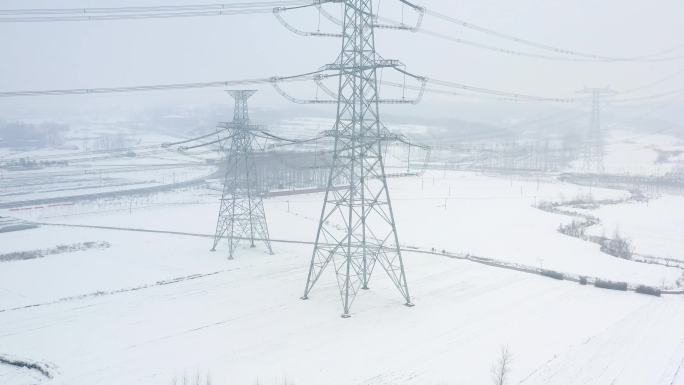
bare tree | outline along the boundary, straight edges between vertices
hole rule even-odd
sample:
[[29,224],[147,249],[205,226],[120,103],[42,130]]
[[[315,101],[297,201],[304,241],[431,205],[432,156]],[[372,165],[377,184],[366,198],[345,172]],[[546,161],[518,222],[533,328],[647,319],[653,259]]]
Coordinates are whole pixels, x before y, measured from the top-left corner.
[[506,385],[509,373],[511,372],[512,356],[509,350],[508,346],[502,346],[501,351],[499,359],[492,365],[491,372],[493,383],[495,385]]

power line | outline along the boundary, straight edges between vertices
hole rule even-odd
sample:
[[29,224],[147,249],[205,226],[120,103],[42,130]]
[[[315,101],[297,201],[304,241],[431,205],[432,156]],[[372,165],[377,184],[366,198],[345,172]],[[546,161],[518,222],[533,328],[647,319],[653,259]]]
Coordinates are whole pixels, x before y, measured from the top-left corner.
[[448,90],[443,90],[435,88],[421,87],[394,82],[382,80],[378,82],[383,85],[415,91],[422,91],[425,93],[459,97],[471,99],[474,98],[491,101],[510,102],[523,102],[528,100],[517,99],[509,97],[499,97],[491,95],[471,93],[466,93]]
[[314,78],[311,76],[322,71],[316,71],[305,74],[283,77],[256,78],[254,79],[221,81],[190,83],[181,83],[154,85],[148,85],[117,87],[101,88],[58,89],[52,90],[9,91],[7,92],[0,92],[0,97],[38,96],[43,95],[53,96],[56,95],[78,95],[131,92],[168,90],[191,89],[225,87],[229,87],[233,86],[271,83],[275,81],[282,82],[310,80]]
[[165,143],[161,144],[161,147],[169,147],[177,145],[184,144],[206,138],[217,134],[223,131],[225,131],[225,129],[221,130],[218,130],[201,136],[170,143]]
[[[390,24],[385,24],[376,26],[386,29],[392,29],[403,30],[423,34],[428,36],[494,52],[509,55],[539,59],[570,62],[628,62],[632,61],[647,62],[660,62],[684,59],[684,56],[656,57],[673,51],[679,47],[666,50],[656,54],[643,56],[636,58],[616,58],[602,57],[594,55],[596,57],[560,56],[554,56],[499,47],[438,32],[427,29],[422,26],[422,21],[423,15],[428,12],[422,8],[418,8],[419,15],[419,22],[414,26],[408,26],[404,22],[378,16],[377,19]],[[565,54],[572,51],[557,49],[554,53]]]
[[[420,21],[414,26],[408,26],[401,22],[375,16],[378,20],[392,21],[393,25],[376,25],[377,28],[386,28],[407,30],[478,48],[509,55],[559,61],[598,62],[653,62],[679,60],[684,59],[684,56],[661,57],[681,47],[675,47],[655,53],[632,57],[614,57],[580,52],[528,40],[471,23],[464,20],[422,7],[403,0],[398,1],[409,6],[420,12]],[[320,4],[333,1],[322,1],[312,3],[298,0],[264,1],[252,3],[229,3],[167,6],[90,8],[34,9],[0,10],[0,14],[11,17],[0,17],[0,23],[46,22],[71,21],[99,21],[133,19],[156,19],[186,17],[219,16],[245,14],[268,13],[274,12],[279,21],[289,26],[279,15],[278,8],[287,5],[300,5],[304,7],[316,6],[320,9]],[[473,30],[506,40],[563,55],[576,57],[553,56],[508,49],[444,34],[422,28],[420,25],[424,14]],[[308,36],[319,36],[336,37],[340,35],[317,32],[304,32],[288,27],[291,31]]]
[[598,61],[616,62],[635,61],[645,62],[679,60],[684,59],[683,55],[663,58],[662,56],[681,48],[681,45],[654,53],[631,57],[619,57],[600,55],[572,50],[524,39],[510,34],[499,32],[493,29],[474,24],[461,19],[428,9],[424,7],[420,6],[423,12],[436,18],[482,33],[506,40],[559,54],[578,57]]
[[0,21],[4,23],[47,22],[82,21],[98,21],[132,19],[145,19],[187,17],[218,16],[245,14],[270,13],[274,7],[292,4],[302,4],[300,0],[285,0],[281,1],[266,1],[251,3],[181,5],[169,6],[127,7],[89,8],[39,9],[0,10]]
[[396,70],[405,74],[410,77],[424,81],[428,84],[433,84],[450,88],[459,89],[479,93],[498,96],[508,98],[515,100],[540,101],[563,103],[572,103],[581,99],[573,98],[554,97],[530,95],[505,91],[490,89],[463,84],[450,81],[442,80],[416,75],[396,67]]
[[17,91],[5,92],[0,92],[0,97],[34,96],[43,95],[72,95],[131,92],[182,89],[206,88],[223,87],[227,87],[237,85],[268,83],[270,79],[250,79],[252,80],[229,81],[204,82],[198,83],[181,83],[157,85],[99,88],[64,89],[48,90]]
[[225,138],[220,138],[216,140],[210,142],[206,142],[190,146],[183,146],[179,147],[179,151],[184,151],[197,148],[213,145],[219,143],[221,143],[227,140],[232,138],[234,136],[229,136]]
[[562,61],[594,61],[596,60],[584,59],[576,59],[559,56],[553,56],[520,51],[508,49],[490,45],[469,40],[428,30],[424,28],[420,28],[414,32],[460,44],[504,54],[508,55],[540,59]]
[[[49,90],[12,91],[0,92],[0,97],[43,96],[79,95],[117,93],[168,90],[195,89],[206,88],[227,87],[239,85],[264,84],[268,83],[273,84],[280,82],[288,82],[312,80],[325,69],[299,75],[280,77],[259,78],[243,80],[223,81],[196,83],[180,83],[156,85],[98,88],[63,89]],[[510,101],[543,101],[567,103],[577,101],[577,98],[566,98],[539,96],[496,90],[462,84],[449,81],[423,77],[403,71],[397,67],[398,71],[416,79],[437,85],[452,88],[483,94],[498,96]],[[409,89],[424,90],[424,92],[434,93],[457,96],[467,96],[467,95],[454,93],[449,91],[430,88],[407,86],[401,86]],[[397,83],[381,81],[392,86],[397,86]]]
[[[514,50],[491,45],[461,38],[421,28],[412,31],[418,33],[437,38],[468,46],[508,55],[515,56],[556,61],[573,62],[606,62],[629,61],[636,61],[627,59],[621,60],[615,59],[611,60],[583,58],[563,56],[554,56],[529,52]],[[684,56],[678,56],[674,57],[669,57],[645,59],[639,61],[654,62],[659,62],[683,59]]]
[[658,99],[670,96],[674,96],[684,94],[684,87],[679,89],[673,90],[655,94],[627,98],[611,99],[608,100],[612,103],[631,102],[644,101]]
[[289,4],[304,3],[300,0],[281,0],[279,1],[267,1],[253,2],[231,3],[197,4],[161,6],[140,6],[118,7],[67,8],[37,9],[4,9],[0,10],[0,15],[22,15],[45,14],[88,14],[119,13],[163,12],[189,11],[204,10],[216,10],[238,8],[248,8],[274,6]]
[[261,130],[260,132],[267,137],[275,140],[287,142],[291,144],[301,144],[310,142],[325,138],[326,136],[322,134],[311,138],[297,139],[286,138],[279,136],[273,134],[269,132]]
[[264,14],[272,12],[269,7],[262,9],[234,10],[199,11],[191,12],[155,13],[131,14],[124,14],[85,16],[33,17],[6,17],[0,18],[0,23],[29,23],[52,22],[70,22],[93,21],[128,20],[157,19],[194,17],[215,16],[224,16],[248,14]]
[[665,76],[652,82],[636,87],[617,92],[620,94],[632,93],[647,89],[663,83],[669,80],[677,77],[680,75],[684,74],[684,68],[683,68],[673,73]]
[[471,86],[453,82],[428,78],[427,81],[434,84],[443,86],[475,92],[479,93],[499,96],[509,98],[513,100],[536,101],[564,103],[571,103],[576,102],[578,98],[547,97],[545,96],[536,96],[518,93],[488,89],[480,87]]

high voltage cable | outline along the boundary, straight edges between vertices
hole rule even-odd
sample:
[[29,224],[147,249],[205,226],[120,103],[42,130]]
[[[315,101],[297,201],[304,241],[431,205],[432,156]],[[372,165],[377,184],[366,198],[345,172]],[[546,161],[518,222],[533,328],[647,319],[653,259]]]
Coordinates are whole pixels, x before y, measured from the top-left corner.
[[[324,71],[317,71],[306,74],[284,77],[276,77],[246,80],[209,82],[201,83],[181,83],[161,85],[100,88],[76,89],[42,90],[0,92],[0,97],[43,96],[82,95],[112,93],[182,89],[190,89],[220,87],[239,85],[261,84],[285,81],[297,81],[312,80],[314,75]],[[422,77],[406,72],[407,75],[417,79],[423,79],[432,84],[478,93],[497,96],[507,98],[512,101],[519,101],[523,100],[532,101],[571,102],[579,100],[581,98],[564,98],[535,96],[483,88],[448,81]],[[439,93],[449,95],[466,96],[462,94],[455,94],[445,90],[426,89],[425,92]],[[401,73],[405,71],[398,69]]]
[[288,142],[292,144],[298,144],[310,142],[325,138],[327,136],[323,135],[318,135],[312,138],[298,139],[290,139],[275,135],[267,131],[265,131],[261,130],[260,132],[264,135],[271,139]]
[[208,10],[216,10],[236,8],[248,8],[274,6],[293,4],[301,4],[305,2],[301,0],[282,0],[278,1],[270,1],[231,3],[198,4],[180,5],[158,6],[140,6],[118,7],[68,8],[38,9],[26,9],[4,10],[0,9],[0,15],[54,14],[82,14],[95,13],[99,14],[106,13],[128,13],[151,12],[166,12],[185,11]]
[[264,8],[262,9],[234,10],[219,10],[205,11],[183,12],[159,13],[121,14],[85,16],[70,16],[48,17],[4,17],[0,18],[0,23],[29,23],[52,22],[69,22],[92,21],[127,20],[159,19],[174,18],[202,17],[207,16],[223,16],[249,14],[266,14],[271,12],[271,8]]
[[[141,7],[86,8],[50,9],[0,10],[0,15],[9,15],[14,17],[0,17],[0,23],[15,22],[91,21],[98,21],[132,19],[155,19],[185,17],[218,16],[243,14],[270,13],[278,6],[293,4],[307,4],[303,7],[316,6],[320,7],[320,4],[306,3],[299,1],[275,1],[269,2],[221,4],[181,5],[173,6]],[[402,2],[433,16],[455,23],[462,26],[537,48],[545,49],[560,54],[570,55],[577,57],[552,56],[503,48],[461,38],[428,30],[419,26],[413,27],[406,26],[402,23],[386,18],[378,17],[378,19],[393,22],[395,27],[478,48],[509,55],[559,61],[590,62],[605,62],[628,61],[653,62],[668,61],[684,59],[684,56],[666,57],[656,57],[675,50],[671,49],[654,54],[632,57],[620,58],[581,53],[533,42],[497,32],[493,30],[475,25],[437,12],[428,10],[400,0]],[[338,36],[335,34],[311,33],[320,36]],[[18,15],[39,15],[27,17],[15,17]],[[45,16],[55,14],[59,16]]]
[[0,92],[0,97],[38,96],[43,95],[83,95],[92,94],[119,93],[147,91],[187,89],[212,88],[219,87],[229,87],[239,85],[263,84],[267,83],[287,81],[300,81],[313,79],[312,76],[323,71],[316,71],[305,74],[283,77],[275,77],[240,80],[219,81],[194,83],[180,83],[157,85],[133,86],[121,87],[66,89],[19,91]]
[[665,82],[678,76],[684,74],[684,67],[678,71],[674,73],[665,76],[652,82],[636,87],[624,90],[618,92],[619,94],[632,93],[653,87],[660,84]]
[[589,59],[575,59],[566,57],[545,55],[508,49],[490,45],[469,40],[428,30],[424,28],[418,28],[415,32],[464,45],[487,50],[494,52],[515,56],[528,57],[540,59],[563,61],[596,61]]
[[[320,4],[333,1],[308,2],[300,0],[283,0],[254,2],[164,6],[118,7],[99,8],[31,9],[0,10],[0,14],[11,17],[0,17],[0,22],[43,22],[66,21],[89,21],[162,18],[213,16],[262,13],[270,13],[275,8],[286,5],[320,6]],[[525,39],[468,22],[462,19],[447,15],[403,0],[398,0],[424,14],[482,33],[502,39],[563,55],[576,57],[552,56],[508,49],[468,40],[428,30],[421,27],[407,27],[402,23],[382,18],[377,18],[394,22],[397,27],[466,45],[510,55],[560,61],[598,62],[627,62],[631,61],[646,62],[668,61],[684,59],[684,56],[660,57],[681,47],[670,48],[656,53],[632,57],[614,57],[581,52],[558,47]],[[16,17],[28,15],[28,17]]]
[[212,132],[201,136],[170,143],[163,143],[162,142],[161,147],[169,147],[177,145],[184,144],[202,139],[219,134],[220,133],[227,130],[227,128],[223,128],[223,129]]
[[684,94],[684,88],[680,88],[680,89],[668,91],[656,94],[641,96],[626,98],[612,99],[608,99],[608,102],[615,103],[650,100],[659,99],[665,97],[676,95]]
[[[421,24],[414,27],[408,26],[402,22],[389,18],[377,16],[377,19],[390,24],[383,25],[384,28],[403,30],[418,33],[464,45],[500,53],[508,55],[558,61],[575,62],[585,62],[589,63],[602,62],[664,62],[684,59],[683,55],[678,56],[658,57],[657,56],[671,52],[675,50],[679,47],[666,50],[659,53],[635,58],[619,58],[597,57],[559,56],[554,56],[505,48],[461,38],[447,34],[437,32],[424,28]],[[560,54],[560,51],[554,51]]]
[[[503,48],[482,43],[432,31],[421,27],[415,30],[414,32],[441,39],[477,48],[483,49],[508,55],[556,61],[575,62],[586,62],[590,63],[597,62],[636,61],[628,59],[617,59],[611,60],[556,56],[546,55]],[[660,62],[684,59],[684,56],[643,59],[637,61],[642,62]]]
[[622,61],[634,61],[677,60],[684,58],[684,56],[680,56],[667,58],[658,58],[658,57],[672,52],[682,47],[680,46],[671,48],[658,52],[650,54],[631,57],[614,57],[576,51],[533,41],[521,38],[485,27],[474,24],[461,19],[428,9],[421,6],[422,11],[431,16],[463,27],[506,40],[540,49],[549,51],[565,55],[580,57],[587,59],[593,59],[597,61],[607,61],[611,62]]
[[[316,75],[326,71],[319,70],[303,74],[283,77],[256,78],[244,80],[222,81],[195,83],[180,83],[156,85],[98,88],[63,89],[49,90],[12,91],[0,92],[0,97],[72,95],[80,95],[147,91],[228,87],[238,85],[245,85],[314,80]],[[483,88],[449,81],[422,77],[405,71],[397,67],[398,71],[413,78],[435,85],[505,98],[512,101],[541,101],[569,103],[585,99],[583,98],[568,98],[540,96]],[[425,89],[425,92],[462,96],[445,90],[431,89]],[[665,96],[673,93],[658,95],[658,97]],[[332,77],[340,75],[326,75],[326,77]]]
[[218,139],[213,141],[190,146],[182,146],[178,148],[181,152],[192,149],[208,146],[219,143],[223,142],[232,138],[233,138],[234,135],[232,135],[227,137]]
[[[644,113],[638,114],[638,115],[622,119],[622,122],[626,122],[630,121],[639,120],[645,118],[650,115],[656,112],[660,109],[667,107],[680,100],[683,97],[681,96],[668,100],[655,106]],[[634,135],[623,139],[624,141],[636,139],[647,135],[651,135],[651,133],[644,133],[642,134]],[[670,129],[666,127],[655,131],[655,134],[659,134]],[[616,127],[620,122],[616,122],[611,124],[608,128]]]
[[182,83],[158,85],[120,87],[100,88],[42,90],[26,91],[0,92],[0,97],[32,96],[43,95],[70,95],[89,94],[116,93],[144,91],[183,89],[203,88],[207,88],[266,83],[270,81],[269,79],[250,79],[252,80],[207,82],[199,83]]
[[270,13],[274,7],[291,4],[301,4],[303,1],[273,1],[267,2],[220,4],[181,5],[171,6],[143,7],[82,8],[58,9],[35,9],[13,10],[0,10],[0,18],[0,22],[5,23],[78,21],[97,21],[131,19],[143,19],[210,16],[221,16],[243,14]]
[[455,82],[419,76],[411,73],[400,68],[394,68],[398,71],[405,74],[410,77],[424,81],[428,84],[433,84],[445,87],[464,90],[479,93],[509,98],[516,100],[543,101],[565,103],[571,103],[579,100],[583,100],[583,98],[569,98],[553,97],[530,95],[505,91],[489,89],[481,87],[472,86]]
[[[556,61],[593,63],[598,62],[638,61],[630,58],[616,58],[609,60],[601,58],[573,57],[574,56],[555,56],[538,53],[521,51],[513,49],[504,48],[458,37],[430,30],[423,27],[421,23],[415,26],[408,26],[402,22],[389,18],[377,16],[377,19],[386,23],[383,28],[402,30],[420,34],[456,43],[490,51],[508,55]],[[639,59],[640,62],[663,62],[684,59],[684,56],[671,56],[669,57],[656,57]],[[674,50],[672,49],[667,52]]]
[[470,91],[480,93],[499,96],[513,99],[514,100],[543,101],[547,102],[570,103],[576,102],[581,99],[575,98],[551,97],[530,95],[489,89],[480,87],[471,86],[454,82],[427,78],[427,82],[430,83],[442,86]]
[[467,98],[471,98],[475,97],[479,99],[494,101],[519,102],[523,100],[506,97],[501,97],[490,95],[468,93],[464,93],[455,91],[437,89],[435,88],[421,87],[394,82],[382,80],[379,83],[383,85],[415,91],[422,91],[425,93],[460,97]]

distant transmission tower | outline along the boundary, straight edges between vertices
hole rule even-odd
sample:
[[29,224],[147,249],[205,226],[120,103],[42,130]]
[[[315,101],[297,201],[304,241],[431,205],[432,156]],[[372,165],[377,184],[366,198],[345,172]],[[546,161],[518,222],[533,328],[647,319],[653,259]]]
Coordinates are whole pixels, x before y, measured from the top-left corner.
[[221,200],[213,246],[211,250],[215,250],[221,239],[227,238],[229,246],[229,259],[233,259],[237,245],[242,238],[249,241],[251,247],[255,247],[255,240],[263,240],[270,254],[272,252],[263,203],[263,190],[258,181],[254,159],[255,132],[258,131],[258,126],[250,125],[247,100],[257,91],[251,90],[233,90],[228,92],[235,100],[234,117],[232,122],[219,125],[229,133],[225,141],[230,141],[225,161],[225,175]]
[[368,285],[376,263],[380,264],[401,294],[407,306],[413,306],[410,296],[396,229],[395,220],[387,184],[382,148],[385,141],[392,140],[392,136],[380,123],[379,104],[387,101],[379,100],[377,73],[379,68],[397,68],[402,65],[399,61],[382,59],[376,54],[374,38],[374,17],[371,0],[345,0],[344,5],[344,14],[341,52],[336,62],[324,68],[339,72],[336,124],[331,134],[335,139],[335,149],[305,288],[302,299],[307,299],[312,289],[325,269],[332,262],[343,304],[343,317],[349,317],[351,305],[360,289],[368,289]]
[[577,93],[592,94],[592,108],[589,128],[584,137],[583,154],[582,153],[583,163],[583,170],[588,171],[602,173],[605,171],[604,162],[604,134],[601,125],[601,100],[603,96],[615,95],[615,91],[608,88],[585,88]]

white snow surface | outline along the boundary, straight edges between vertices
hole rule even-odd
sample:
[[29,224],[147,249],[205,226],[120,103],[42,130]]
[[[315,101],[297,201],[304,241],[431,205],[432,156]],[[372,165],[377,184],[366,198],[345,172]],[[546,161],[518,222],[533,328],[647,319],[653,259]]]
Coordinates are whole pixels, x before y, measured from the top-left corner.
[[636,251],[640,253],[675,259],[684,260],[684,197],[666,195],[641,203],[634,203],[602,206],[594,213],[602,219],[602,225],[590,230],[597,235],[604,233],[608,236],[612,236],[616,232],[630,239],[633,243]]
[[[350,319],[340,319],[341,307],[334,276],[327,270],[306,302],[301,299],[312,246],[274,243],[275,255],[268,255],[262,246],[240,248],[236,260],[227,260],[225,244],[216,253],[209,252],[219,198],[204,191],[190,190],[159,195],[158,200],[131,205],[112,202],[11,212],[13,216],[53,224],[18,232],[0,234],[0,253],[40,249],[88,241],[109,241],[110,248],[59,254],[29,260],[0,262],[0,353],[48,363],[55,371],[52,379],[36,377],[35,384],[167,384],[185,374],[210,373],[213,384],[316,384],[491,384],[489,369],[505,344],[514,355],[510,384],[654,384],[684,384],[684,298],[677,296],[654,297],[610,291],[435,255],[404,252],[404,257],[415,308],[404,307],[401,297],[380,269],[373,277],[370,290],[359,293]],[[628,262],[600,253],[598,246],[556,233],[557,225],[572,219],[533,208],[535,201],[569,199],[589,193],[587,188],[545,180],[517,180],[466,173],[434,172],[421,177],[390,179],[390,186],[402,245],[465,253],[562,271],[646,284],[672,283],[681,275],[678,269]],[[266,210],[273,239],[313,241],[322,199],[321,193],[266,199]],[[13,368],[0,364],[0,385],[33,384]],[[593,188],[591,192],[596,199],[624,197],[626,192]],[[188,235],[140,232],[131,228],[192,233]],[[117,227],[125,230],[61,225]]]

